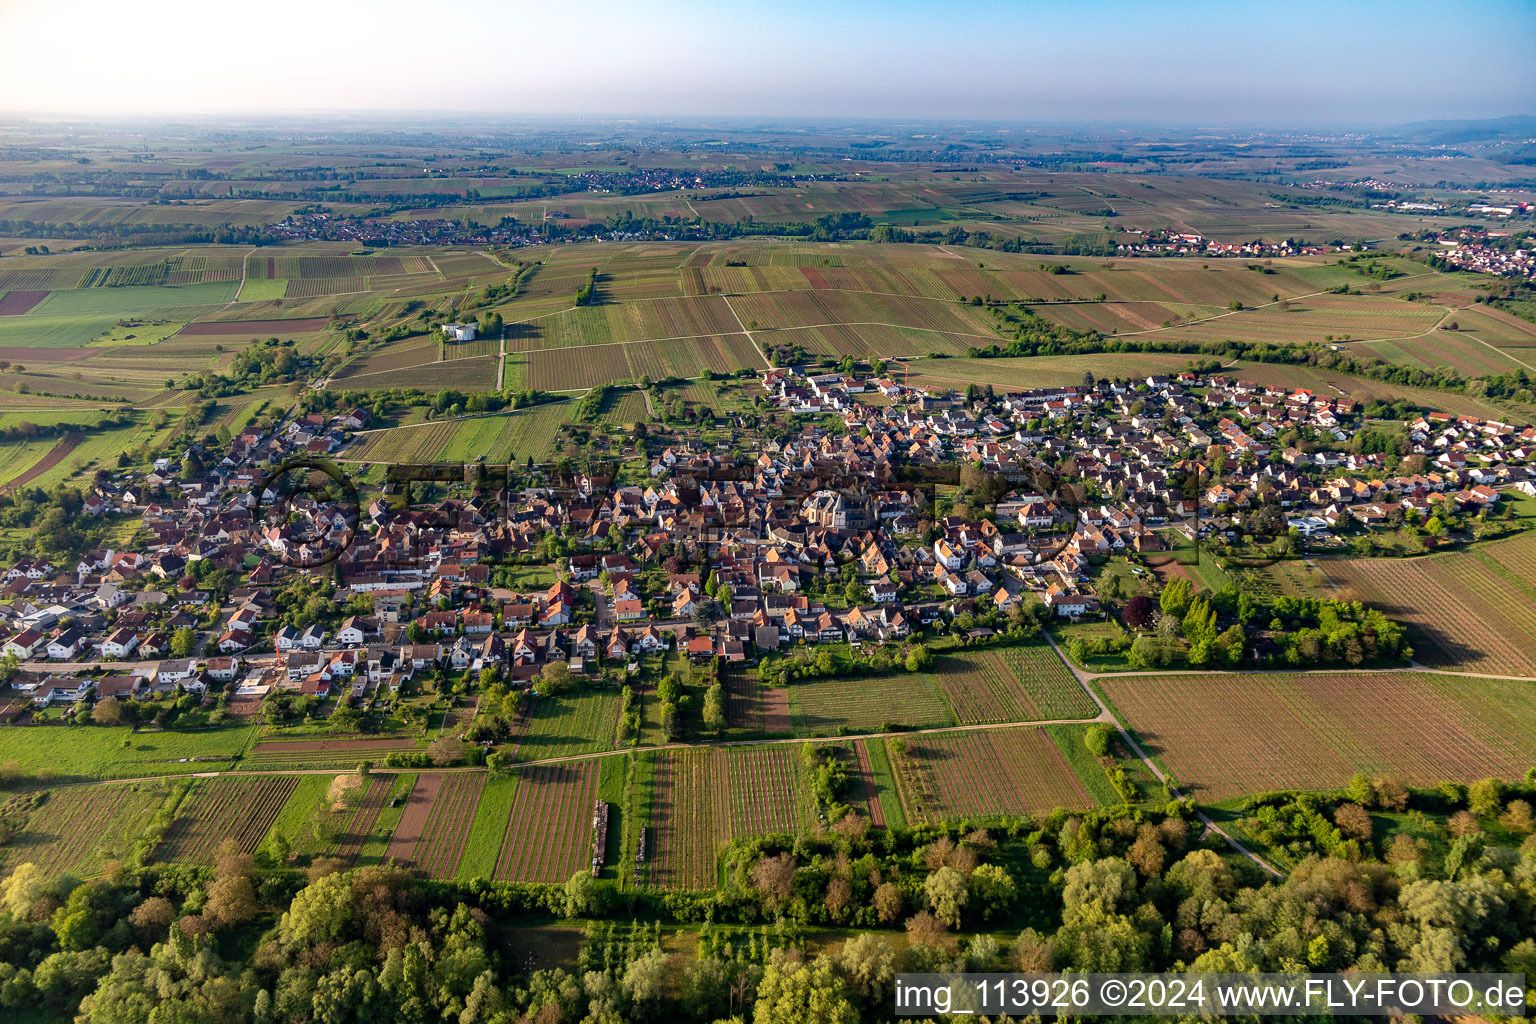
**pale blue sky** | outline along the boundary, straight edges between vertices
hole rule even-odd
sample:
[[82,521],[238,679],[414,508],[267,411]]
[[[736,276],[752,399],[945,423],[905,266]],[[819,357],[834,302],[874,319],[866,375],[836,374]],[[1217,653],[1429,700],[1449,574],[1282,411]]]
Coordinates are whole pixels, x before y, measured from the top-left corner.
[[914,0],[703,0],[499,2],[492,0],[264,0],[259,4],[211,3],[203,0],[0,0],[0,110],[100,114],[301,110],[422,110],[573,114],[943,117],[1017,121],[1122,119],[1172,122],[1385,123],[1444,117],[1479,117],[1536,111],[1536,0],[1473,0],[1461,3],[1232,0],[925,3]]

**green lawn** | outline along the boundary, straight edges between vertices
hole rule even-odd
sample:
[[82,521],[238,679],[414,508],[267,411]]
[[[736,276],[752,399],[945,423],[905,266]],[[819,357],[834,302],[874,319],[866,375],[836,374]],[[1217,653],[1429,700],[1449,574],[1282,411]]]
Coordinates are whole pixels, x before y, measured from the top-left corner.
[[600,764],[598,787],[598,798],[609,804],[609,821],[604,860],[603,877],[617,879],[621,868],[626,862],[623,855],[624,841],[624,809],[627,777],[630,758],[622,754],[603,758]]
[[10,727],[0,730],[0,763],[15,762],[27,776],[50,771],[57,778],[114,778],[182,774],[230,767],[227,762],[186,760],[192,758],[236,758],[246,749],[256,729],[252,726],[236,725],[193,732],[133,732],[130,727],[62,726]]

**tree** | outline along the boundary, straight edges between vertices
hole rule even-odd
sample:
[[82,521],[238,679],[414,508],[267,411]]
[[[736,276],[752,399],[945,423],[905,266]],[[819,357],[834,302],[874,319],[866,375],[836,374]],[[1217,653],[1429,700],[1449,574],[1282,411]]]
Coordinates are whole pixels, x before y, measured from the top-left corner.
[[251,878],[245,874],[233,874],[216,879],[209,887],[208,898],[203,909],[203,916],[214,930],[244,923],[254,918],[259,910],[259,905]]
[[918,644],[909,649],[905,659],[905,667],[908,672],[915,672],[922,671],[931,666],[933,658],[931,651],[925,646]]
[[1468,788],[1468,808],[1477,817],[1484,817],[1497,813],[1501,807],[1502,785],[1498,779],[1486,778],[1471,784]]
[[176,630],[170,641],[170,652],[174,658],[183,659],[191,656],[196,644],[196,636],[194,630],[189,626],[183,626]]
[[797,865],[795,859],[788,853],[782,852],[774,856],[763,856],[751,870],[752,884],[762,896],[766,904],[773,906],[781,904],[789,898],[793,891],[794,877]]
[[899,918],[903,910],[903,900],[901,892],[893,883],[887,881],[878,886],[874,893],[873,902],[878,919],[883,923],[891,923]]
[[589,912],[594,906],[598,883],[588,871],[577,871],[564,883],[565,917],[577,917]]
[[1092,724],[1084,733],[1084,745],[1093,756],[1101,758],[1107,755],[1108,751],[1111,729],[1107,724],[1101,722]]
[[844,973],[869,1003],[876,1004],[883,1000],[886,987],[894,980],[896,961],[895,953],[889,941],[871,932],[861,932],[844,944],[838,962]]
[[823,955],[804,965],[785,960],[769,963],[759,985],[753,1012],[753,1024],[857,1024],[859,1013],[849,998],[846,987],[829,958]]
[[956,928],[960,927],[962,912],[969,899],[969,893],[966,877],[954,868],[944,866],[931,873],[924,881],[924,894],[934,915],[950,927]]
[[1134,629],[1146,629],[1152,625],[1155,606],[1149,597],[1138,594],[1129,599],[1122,610],[1122,616],[1127,625]]
[[1354,839],[1365,843],[1371,841],[1373,829],[1370,814],[1364,807],[1357,803],[1350,802],[1341,805],[1334,811],[1334,820],[1342,835],[1347,839]]
[[7,878],[0,882],[0,904],[18,920],[26,920],[30,915],[33,907],[44,895],[48,887],[46,874],[35,863],[25,862],[15,868]]
[[654,948],[632,961],[625,969],[619,988],[631,1004],[643,1013],[661,998],[664,992],[669,959],[668,955],[660,948]]
[[982,864],[973,871],[969,879],[969,903],[979,911],[983,920],[989,920],[995,915],[1001,916],[1007,912],[1015,900],[1017,893],[1015,882],[1006,869],[997,864]]
[[702,720],[705,728],[717,734],[723,730],[726,724],[725,705],[722,685],[717,682],[706,691],[702,713]]
[[561,660],[554,660],[546,664],[540,675],[538,687],[540,692],[552,695],[557,695],[570,689],[575,684],[575,677],[567,663]]
[[1165,616],[1170,616],[1176,619],[1183,619],[1192,601],[1192,589],[1189,581],[1182,578],[1174,578],[1165,586],[1160,597],[1160,607]]

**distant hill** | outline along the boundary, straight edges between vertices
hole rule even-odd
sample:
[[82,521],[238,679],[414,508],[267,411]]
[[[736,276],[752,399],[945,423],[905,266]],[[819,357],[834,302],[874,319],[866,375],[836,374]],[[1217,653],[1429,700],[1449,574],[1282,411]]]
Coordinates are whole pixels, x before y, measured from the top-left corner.
[[1525,114],[1482,119],[1437,120],[1402,124],[1391,130],[1391,134],[1430,144],[1456,145],[1464,143],[1536,136],[1536,115]]

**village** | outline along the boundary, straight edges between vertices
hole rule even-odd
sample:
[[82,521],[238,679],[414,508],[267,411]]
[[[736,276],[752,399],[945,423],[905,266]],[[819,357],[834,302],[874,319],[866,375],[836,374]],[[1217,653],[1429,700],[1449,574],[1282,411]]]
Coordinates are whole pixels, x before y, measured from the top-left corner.
[[[1286,557],[1345,549],[1369,554],[1373,535],[1420,523],[1432,544],[1455,517],[1486,520],[1535,492],[1536,429],[1437,413],[1411,414],[1390,451],[1353,400],[1195,372],[1017,391],[932,392],[883,377],[774,368],[762,374],[763,397],[794,426],[774,436],[742,436],[735,451],[687,439],[616,475],[574,469],[566,479],[544,468],[487,489],[483,473],[443,474],[428,501],[395,486],[352,509],[338,496],[290,495],[272,470],[343,453],[368,413],[295,415],[272,433],[243,432],[190,479],[168,453],[149,474],[99,478],[81,513],[142,522],[136,550],[91,550],[71,566],[24,558],[6,570],[0,649],[10,687],[4,720],[67,715],[93,702],[154,697],[214,702],[249,715],[274,696],[297,695],[323,706],[365,706],[400,695],[424,672],[535,686],[558,663],[561,677],[634,672],[646,656],[669,652],[701,664],[737,664],[816,644],[899,645],[943,630],[983,638],[1010,621],[1076,622],[1106,610],[1094,576],[1105,563],[1222,544]],[[319,595],[300,616],[283,615],[297,594]]]

